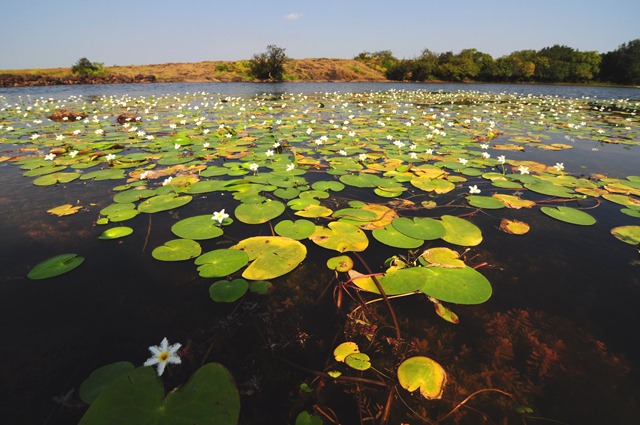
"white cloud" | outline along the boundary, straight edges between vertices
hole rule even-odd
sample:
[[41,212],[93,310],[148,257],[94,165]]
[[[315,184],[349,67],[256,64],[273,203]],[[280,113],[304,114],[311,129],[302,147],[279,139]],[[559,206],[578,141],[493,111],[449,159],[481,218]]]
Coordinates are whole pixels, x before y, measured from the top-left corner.
[[293,13],[291,13],[284,16],[284,19],[290,21],[294,21],[299,20],[302,16],[302,14],[295,12]]

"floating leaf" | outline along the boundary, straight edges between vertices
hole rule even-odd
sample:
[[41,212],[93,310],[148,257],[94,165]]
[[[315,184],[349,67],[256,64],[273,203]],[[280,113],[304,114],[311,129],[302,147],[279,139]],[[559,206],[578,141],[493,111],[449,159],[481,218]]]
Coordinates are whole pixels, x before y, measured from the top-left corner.
[[447,193],[455,189],[455,185],[451,182],[447,180],[441,179],[432,179],[425,177],[418,177],[411,180],[411,184],[416,187],[424,191],[430,192],[434,192],[438,194],[442,194]]
[[545,214],[555,219],[572,224],[586,226],[595,224],[596,219],[583,211],[573,208],[564,206],[552,207],[548,207],[541,207],[541,211]]
[[505,207],[505,204],[498,199],[488,196],[471,195],[467,197],[467,201],[470,205],[478,208],[491,209],[500,209]]
[[186,384],[164,396],[164,385],[151,367],[144,367],[136,369],[119,377],[109,384],[93,402],[80,421],[80,425],[110,424],[116,418],[119,425],[159,424],[173,424],[184,423],[188,415],[188,423],[197,423],[201,425],[234,425],[238,423],[240,408],[239,394],[232,377],[225,367],[217,363],[209,363],[198,369]]
[[125,226],[121,226],[117,227],[113,227],[102,232],[98,239],[109,240],[115,239],[125,237],[133,233],[133,229],[129,227]]
[[344,362],[345,358],[350,355],[356,353],[360,353],[359,348],[357,344],[353,342],[343,342],[339,346],[335,348],[333,354],[336,361],[340,362]]
[[344,361],[348,366],[354,369],[362,371],[369,369],[371,367],[370,358],[367,354],[363,353],[355,353],[347,356]]
[[57,276],[68,272],[80,266],[85,259],[75,254],[61,254],[43,261],[34,266],[27,275],[28,278],[34,280],[38,280]]
[[398,379],[401,386],[410,392],[419,389],[422,396],[428,399],[437,399],[441,398],[446,382],[446,373],[442,366],[432,359],[424,356],[416,356],[403,361],[398,368]]
[[372,232],[373,237],[380,242],[386,245],[397,248],[408,249],[412,249],[420,247],[424,242],[424,240],[411,237],[399,232],[393,225],[388,225],[384,228],[380,229],[374,229]]
[[368,239],[365,233],[353,224],[336,221],[328,224],[328,227],[316,226],[315,232],[308,238],[321,247],[341,252],[360,252],[365,250],[368,245]]
[[288,237],[292,239],[299,240],[305,239],[312,235],[315,230],[315,224],[307,220],[302,219],[294,221],[290,220],[285,220],[281,221],[274,226],[274,231],[280,236]]
[[180,220],[171,227],[171,231],[177,236],[184,239],[201,240],[205,240],[215,238],[221,236],[223,232],[222,228],[218,225],[218,222],[213,220],[211,215],[200,215]]
[[502,194],[494,194],[493,197],[499,200],[505,204],[509,208],[515,209],[526,208],[530,208],[535,205],[535,201],[525,200],[520,198],[512,195]]
[[134,370],[135,366],[129,362],[122,361],[120,362],[112,363],[101,367],[92,372],[88,378],[81,383],[79,390],[79,394],[80,400],[86,404],[90,405],[110,383],[119,377]]
[[278,201],[270,200],[259,204],[255,204],[241,203],[235,210],[235,215],[238,220],[246,224],[258,224],[265,223],[281,215],[285,210],[285,205]]
[[454,324],[458,324],[460,322],[459,318],[455,313],[433,298],[431,297],[432,302],[434,303],[434,307],[436,314],[442,318],[446,321]]
[[196,258],[195,263],[198,267],[198,271],[201,277],[209,278],[216,277],[222,277],[227,276],[239,270],[249,263],[249,258],[246,253],[233,249],[217,249],[203,254]]
[[313,415],[311,415],[307,412],[303,411],[298,414],[296,418],[295,423],[294,425],[323,425],[323,422],[321,417]]
[[139,204],[138,209],[140,212],[147,213],[153,213],[175,209],[185,205],[191,201],[193,197],[186,195],[182,196],[178,196],[172,193],[168,193],[155,196],[147,199]]
[[459,253],[446,247],[438,247],[425,250],[420,257],[420,259],[431,265],[450,268],[462,268],[466,267],[465,263],[461,260],[459,260]]
[[426,217],[417,217],[412,219],[404,217],[393,219],[392,226],[400,232],[408,236],[419,239],[428,240],[434,240],[442,237],[445,233],[445,229],[443,225],[440,221]]
[[50,186],[59,183],[68,183],[75,180],[80,177],[80,174],[73,172],[67,172],[65,173],[61,172],[46,175],[39,177],[33,181],[33,184],[37,186]]
[[339,272],[347,272],[351,270],[354,265],[353,260],[349,256],[345,255],[340,255],[342,256],[333,257],[327,260],[327,267],[331,270],[335,270]]
[[230,281],[226,280],[221,280],[213,283],[209,289],[209,294],[212,300],[218,302],[234,302],[241,298],[247,292],[249,285],[246,279],[238,278]]
[[271,282],[263,280],[259,281],[251,281],[249,284],[249,290],[254,293],[261,295],[263,295],[268,294],[271,290],[273,286]]
[[163,245],[155,248],[152,252],[153,259],[154,258],[161,261],[180,261],[187,260],[198,257],[201,253],[201,248],[199,244],[193,240],[187,239],[176,239],[168,241]]
[[78,205],[74,206],[70,204],[66,204],[47,210],[47,212],[53,215],[59,216],[63,216],[72,215],[78,212],[78,211],[83,207]]
[[505,232],[510,234],[519,235],[526,234],[530,230],[530,226],[526,223],[518,220],[512,220],[503,218],[500,223],[500,229]]
[[640,226],[636,225],[628,225],[626,226],[621,226],[611,229],[611,233],[618,239],[624,242],[632,245],[636,245],[640,244]]
[[445,234],[441,237],[445,241],[456,245],[467,246],[475,246],[481,243],[482,239],[481,230],[472,223],[467,220],[457,217],[448,215],[444,215],[440,218],[445,229]]
[[298,241],[293,239],[279,236],[267,237],[269,236],[258,236],[245,239],[230,248],[245,253],[251,263],[247,268],[242,275],[245,279],[256,280],[267,280],[282,276],[288,273],[294,269],[303,261],[306,256],[307,251],[305,246]]

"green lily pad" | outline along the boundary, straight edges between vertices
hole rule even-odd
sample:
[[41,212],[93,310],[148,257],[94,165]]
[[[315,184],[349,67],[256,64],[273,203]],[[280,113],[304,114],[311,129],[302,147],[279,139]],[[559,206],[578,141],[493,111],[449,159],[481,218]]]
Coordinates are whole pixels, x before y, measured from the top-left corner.
[[196,258],[195,263],[198,267],[199,276],[207,278],[222,277],[230,275],[248,264],[249,258],[246,253],[233,249],[217,249],[203,254]]
[[445,234],[441,237],[445,241],[456,245],[467,246],[475,246],[481,243],[482,239],[481,230],[472,223],[467,220],[457,217],[448,215],[444,215],[440,218],[445,229]]
[[341,219],[343,218],[352,223],[361,223],[373,221],[379,218],[375,212],[363,209],[353,208],[345,208],[333,212],[332,217]]
[[245,279],[256,280],[267,280],[282,276],[295,269],[304,259],[307,253],[306,247],[298,241],[290,238],[279,236],[258,236],[245,239],[230,248],[246,254],[251,263],[243,273],[242,275]]
[[432,218],[424,217],[417,217],[412,219],[405,217],[400,217],[394,219],[391,223],[395,229],[407,236],[424,240],[434,240],[442,237],[445,233],[445,228],[441,222]]
[[596,219],[583,211],[573,208],[564,206],[552,207],[545,207],[547,206],[539,208],[543,213],[555,219],[572,224],[586,226],[596,224]]
[[209,289],[209,294],[212,300],[218,302],[234,302],[241,298],[247,292],[249,285],[246,279],[238,278],[230,281],[226,280],[221,280],[213,283]]
[[286,208],[284,204],[278,201],[271,200],[258,204],[253,204],[241,203],[235,210],[235,217],[241,222],[247,224],[258,224],[265,223],[279,216],[284,212]]
[[382,179],[378,176],[373,174],[348,174],[340,176],[339,180],[344,184],[360,188],[374,188],[380,185]]
[[455,185],[451,182],[447,180],[441,179],[433,179],[426,177],[416,177],[409,182],[417,188],[429,192],[434,192],[438,194],[442,194],[447,193],[455,189]]
[[36,178],[33,182],[34,185],[39,186],[50,186],[59,183],[63,184],[68,183],[75,180],[80,177],[80,174],[73,172],[67,172],[65,173],[61,172],[49,174]]
[[133,229],[129,227],[125,226],[121,226],[117,227],[113,227],[102,232],[98,239],[109,240],[115,239],[125,237],[133,233]]
[[295,425],[323,425],[322,419],[320,416],[310,415],[308,412],[304,411],[298,414],[295,421]]
[[621,226],[611,229],[611,233],[618,239],[624,242],[632,245],[636,245],[640,244],[640,226],[636,225],[628,225],[626,226]]
[[138,209],[140,212],[147,213],[153,213],[175,209],[185,205],[191,201],[192,197],[188,195],[178,196],[172,193],[168,193],[155,196],[147,199],[139,204]]
[[180,261],[187,260],[198,257],[201,253],[201,246],[193,240],[187,239],[176,239],[168,241],[163,245],[155,248],[152,252],[153,259],[154,258],[161,261]]
[[261,295],[263,295],[268,294],[271,290],[273,286],[271,282],[263,280],[259,280],[261,281],[253,281],[249,282],[249,290],[254,293]]
[[550,196],[558,197],[563,198],[574,198],[581,197],[584,196],[576,193],[571,189],[561,186],[556,185],[550,182],[544,181],[532,183],[525,183],[524,186],[528,189],[534,192]]
[[218,226],[218,222],[213,220],[211,215],[200,215],[180,220],[171,227],[171,231],[177,236],[181,238],[195,240],[203,240],[212,239],[221,236],[223,233],[222,227]]
[[315,230],[315,226],[313,222],[306,220],[302,219],[294,221],[290,220],[285,220],[281,221],[274,226],[274,231],[280,236],[287,237],[292,239],[299,240],[305,239],[312,235]]
[[489,209],[500,209],[505,207],[505,204],[495,197],[474,195],[467,196],[467,201],[470,205],[478,208]]
[[156,194],[156,191],[151,189],[141,189],[133,188],[128,190],[123,191],[115,195],[113,199],[115,203],[129,203],[136,202],[140,200],[148,198]]
[[341,252],[360,252],[365,250],[368,245],[368,239],[366,235],[363,231],[353,224],[336,221],[328,224],[328,228],[321,226],[316,226],[314,233],[308,238],[321,247]]
[[352,269],[354,265],[353,260],[349,256],[345,255],[333,257],[326,261],[327,266],[330,270],[334,270],[340,272],[347,272]]
[[417,356],[404,360],[398,368],[398,378],[400,385],[408,391],[412,392],[419,389],[421,395],[427,399],[437,399],[441,398],[446,382],[446,373],[442,366],[434,360],[430,358],[422,356]]
[[80,180],[88,180],[92,179],[96,181],[112,180],[116,180],[123,179],[126,177],[124,169],[111,168],[99,170],[87,173],[80,176]]
[[363,353],[355,353],[347,356],[343,361],[350,367],[357,370],[363,371],[368,369],[371,367],[370,358],[367,354]]
[[424,242],[424,240],[411,237],[399,232],[393,225],[388,225],[383,228],[373,229],[372,234],[375,239],[384,244],[392,247],[406,249],[414,249],[420,247]]
[[34,280],[38,280],[57,276],[68,272],[80,266],[85,259],[75,254],[61,254],[43,261],[34,266],[27,275],[28,278]]
[[81,383],[79,390],[79,396],[82,402],[89,405],[96,399],[109,384],[119,377],[134,370],[135,366],[129,362],[122,361],[120,362],[112,363],[101,367],[92,372],[88,378]]
[[195,372],[186,384],[164,396],[164,385],[151,367],[142,367],[120,376],[110,383],[93,402],[80,421],[80,425],[104,425],[113,423],[115,417],[119,425],[137,425],[141,424],[156,425],[195,423],[202,425],[237,425],[240,411],[240,401],[238,392],[233,378],[224,366],[217,363],[210,363],[204,365]]
[[336,192],[340,191],[344,189],[344,184],[338,181],[318,181],[312,184],[312,189],[322,191],[326,191],[330,190]]

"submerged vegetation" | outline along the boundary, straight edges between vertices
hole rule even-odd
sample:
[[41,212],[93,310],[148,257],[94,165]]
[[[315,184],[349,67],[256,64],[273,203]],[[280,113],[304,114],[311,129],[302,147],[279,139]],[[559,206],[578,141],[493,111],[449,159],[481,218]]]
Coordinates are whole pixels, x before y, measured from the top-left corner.
[[[93,216],[95,243],[123,245],[137,234],[144,234],[143,254],[166,266],[185,264],[196,285],[207,285],[214,325],[208,324],[196,338],[190,333],[189,350],[180,349],[185,341],[175,334],[150,349],[152,358],[115,359],[79,381],[84,425],[110,422],[118,415],[119,423],[180,423],[186,416],[194,423],[359,423],[463,423],[491,416],[495,422],[526,421],[546,414],[536,410],[536,402],[558,371],[587,386],[608,385],[565,370],[569,362],[561,357],[565,343],[582,353],[588,344],[600,347],[585,363],[601,362],[622,375],[624,366],[589,335],[566,342],[548,337],[555,321],[517,309],[495,314],[481,309],[499,290],[489,280],[499,272],[492,267],[491,253],[481,251],[491,229],[500,229],[510,243],[534,231],[567,226],[608,231],[610,244],[627,244],[630,262],[637,258],[640,241],[640,175],[607,175],[583,170],[565,160],[542,161],[567,150],[622,145],[637,157],[640,146],[639,102],[626,100],[569,99],[470,92],[445,93],[391,91],[366,93],[287,94],[246,99],[203,93],[142,98],[118,97],[51,99],[3,105],[0,114],[1,161],[19,168],[35,187],[61,194],[81,184],[104,195],[96,204],[61,202],[41,211],[71,222],[77,215]],[[50,255],[31,267],[27,277],[32,280],[55,279],[60,285],[87,266],[86,254],[58,252],[52,243]],[[286,412],[258,410],[243,414],[243,401],[260,392],[287,399]],[[460,341],[453,328],[464,322],[487,329],[471,333],[489,343]],[[332,335],[322,335],[308,315],[322,300],[328,300],[331,307],[320,312]],[[474,356],[493,359],[478,370],[464,366]],[[598,221],[598,209],[614,206],[615,220]],[[226,317],[215,312],[232,304]],[[242,386],[233,379],[242,373]]]

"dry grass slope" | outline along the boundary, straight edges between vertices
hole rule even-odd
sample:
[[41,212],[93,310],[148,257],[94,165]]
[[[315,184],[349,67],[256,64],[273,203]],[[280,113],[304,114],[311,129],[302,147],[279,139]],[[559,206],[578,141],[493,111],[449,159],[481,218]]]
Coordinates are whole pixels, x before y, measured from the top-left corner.
[[[105,67],[107,74],[118,74],[133,77],[137,75],[154,75],[157,82],[231,82],[254,81],[249,72],[249,60],[241,61],[209,61],[193,63],[175,63],[140,65],[114,66]],[[285,81],[299,81],[303,82],[318,81],[386,81],[384,74],[358,61],[349,59],[310,58],[308,59],[291,59],[285,65]],[[70,68],[52,68],[48,69],[37,69],[0,71],[0,74],[29,75],[37,75],[55,77],[63,77],[71,75]]]

